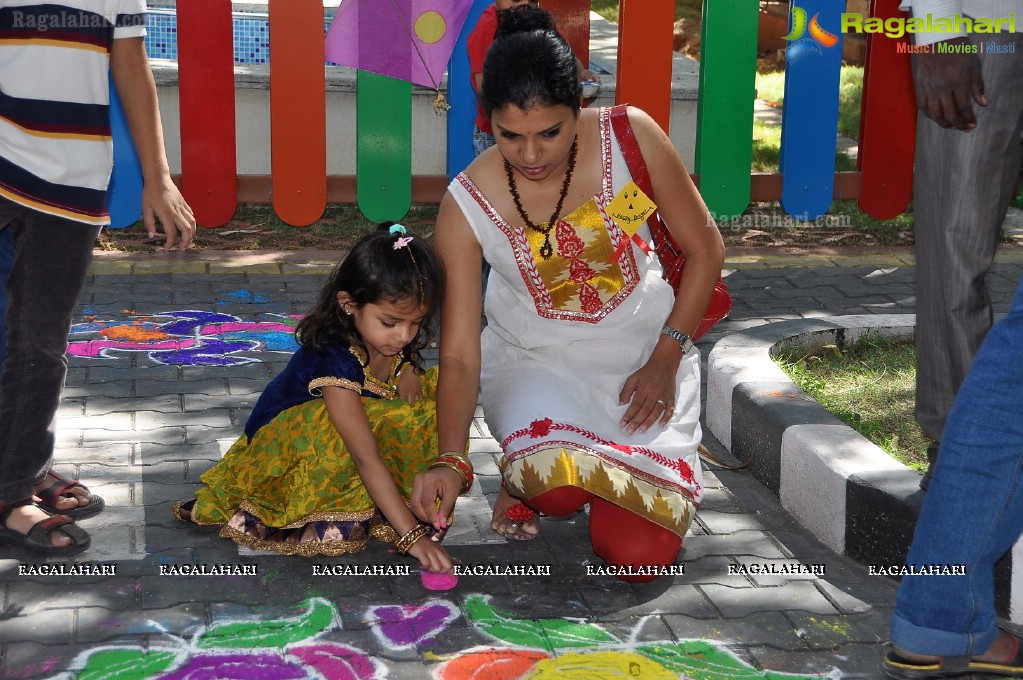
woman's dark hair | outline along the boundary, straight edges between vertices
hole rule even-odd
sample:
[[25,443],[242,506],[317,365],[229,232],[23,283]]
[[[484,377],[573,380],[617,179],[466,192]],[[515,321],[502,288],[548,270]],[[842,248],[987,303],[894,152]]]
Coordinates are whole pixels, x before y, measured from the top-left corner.
[[[423,369],[421,351],[433,339],[443,284],[442,269],[431,247],[421,238],[410,233],[390,233],[393,222],[383,222],[377,230],[361,238],[335,268],[320,292],[316,307],[298,323],[295,333],[296,339],[303,346],[320,352],[330,345],[353,344],[367,350],[355,326],[353,317],[343,312],[336,298],[339,292],[346,291],[358,307],[382,301],[397,302],[411,301],[420,303],[427,311],[417,334],[404,350],[404,357],[419,369]],[[397,247],[400,237],[404,243]]]
[[498,12],[498,26],[495,39],[485,57],[480,101],[488,117],[495,110],[512,103],[524,111],[536,104],[551,106],[566,105],[574,111],[579,111],[581,90],[575,57],[569,45],[555,28],[550,13],[529,4]]

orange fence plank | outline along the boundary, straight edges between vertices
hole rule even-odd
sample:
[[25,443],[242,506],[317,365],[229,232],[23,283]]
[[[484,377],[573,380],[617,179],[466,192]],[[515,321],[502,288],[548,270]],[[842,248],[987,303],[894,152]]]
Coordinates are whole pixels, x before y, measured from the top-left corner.
[[[859,205],[863,211],[878,219],[895,217],[905,211],[912,195],[917,110],[909,54],[898,54],[898,46],[908,38],[893,39],[881,34],[868,34],[861,109],[861,125],[858,155],[858,167],[862,174]],[[871,15],[884,18],[906,15],[898,10],[899,0],[872,0]]]
[[616,103],[629,103],[642,109],[652,116],[665,131],[669,129],[671,94],[673,42],[674,4],[673,0],[621,0],[619,14],[619,46],[617,68]]
[[180,0],[177,4],[180,126],[182,183],[182,193],[192,208],[198,224],[210,227],[225,225],[234,215],[237,205],[237,184],[233,36],[232,27],[231,0]]
[[274,209],[284,222],[295,226],[306,226],[321,218],[326,206],[326,128],[324,20],[322,0],[269,0],[271,54],[270,59],[271,156]]

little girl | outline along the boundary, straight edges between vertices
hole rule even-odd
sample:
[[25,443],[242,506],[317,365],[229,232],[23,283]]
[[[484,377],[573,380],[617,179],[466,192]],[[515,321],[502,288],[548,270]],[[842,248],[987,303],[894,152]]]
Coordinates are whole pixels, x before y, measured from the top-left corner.
[[195,500],[175,504],[176,517],[202,524],[221,524],[221,536],[254,548],[308,556],[361,552],[371,537],[397,544],[398,552],[413,554],[428,571],[443,571],[452,567],[452,559],[436,540],[421,540],[429,530],[418,522],[406,503],[415,477],[432,466],[443,466],[464,476],[463,492],[471,483],[471,469],[464,451],[437,457],[436,400],[437,368],[423,371],[420,351],[431,341],[442,287],[442,271],[430,247],[422,240],[407,234],[404,226],[387,224],[359,241],[334,270],[313,311],[299,322],[295,336],[302,347],[260,396],[243,434],[217,466],[203,474]]

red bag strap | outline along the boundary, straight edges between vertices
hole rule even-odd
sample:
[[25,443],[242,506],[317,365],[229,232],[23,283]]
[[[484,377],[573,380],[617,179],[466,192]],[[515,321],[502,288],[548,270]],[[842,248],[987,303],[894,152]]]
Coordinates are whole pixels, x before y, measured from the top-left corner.
[[647,167],[627,113],[627,104],[620,104],[610,108],[610,119],[612,127],[633,180],[647,195],[653,198],[652,185]]
[[[619,142],[619,146],[633,180],[651,200],[655,200],[649,172],[627,113],[627,104],[620,104],[610,108],[610,120],[612,128]],[[655,248],[660,256],[665,267],[666,279],[670,276],[669,268],[681,267],[681,262],[674,264],[675,260],[681,256],[681,251],[656,211],[647,220],[653,239]],[[677,279],[672,283],[677,286]]]

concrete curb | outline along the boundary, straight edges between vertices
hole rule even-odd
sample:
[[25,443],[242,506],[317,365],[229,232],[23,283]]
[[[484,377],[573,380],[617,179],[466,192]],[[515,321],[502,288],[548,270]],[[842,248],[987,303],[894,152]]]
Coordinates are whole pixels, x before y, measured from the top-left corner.
[[823,543],[866,564],[903,564],[923,497],[919,487],[919,474],[901,465],[798,389],[771,358],[772,352],[781,343],[810,351],[828,344],[847,345],[869,333],[901,338],[913,336],[915,317],[910,314],[845,316],[778,322],[734,333],[718,341],[708,356],[708,387],[706,421],[713,434],[740,460],[750,460],[753,475],[778,495],[783,506]]
[[[924,496],[919,487],[920,475],[891,458],[885,452],[819,405],[794,384],[772,359],[772,354],[780,344],[812,351],[829,344],[847,345],[870,333],[896,338],[912,338],[915,328],[915,314],[837,316],[818,319],[799,319],[768,324],[731,334],[718,341],[708,356],[707,427],[737,459],[751,462],[750,472],[778,496],[782,506],[825,545],[864,564],[890,567],[904,565]],[[1023,538],[998,564],[995,573],[997,611],[1015,623],[1023,623],[1023,569],[1012,568],[1023,563]]]

